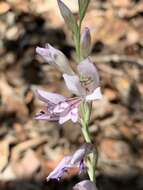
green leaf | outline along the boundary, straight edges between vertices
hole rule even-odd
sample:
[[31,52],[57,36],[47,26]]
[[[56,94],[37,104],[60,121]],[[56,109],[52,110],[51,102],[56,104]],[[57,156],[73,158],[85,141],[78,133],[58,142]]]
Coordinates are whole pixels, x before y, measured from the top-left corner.
[[79,7],[80,21],[82,21],[84,17],[89,4],[90,0],[78,0]]
[[65,21],[65,22],[70,30],[75,34],[77,34],[78,28],[77,22],[73,14],[69,8],[60,0],[56,1],[58,2],[58,4],[61,14],[63,17]]

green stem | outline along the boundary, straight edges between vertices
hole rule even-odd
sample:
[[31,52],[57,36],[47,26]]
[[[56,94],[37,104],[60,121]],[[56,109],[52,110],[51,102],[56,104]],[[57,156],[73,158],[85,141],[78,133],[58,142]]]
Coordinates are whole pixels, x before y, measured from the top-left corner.
[[89,130],[87,130],[84,126],[84,124],[82,124],[82,132],[86,142],[89,143],[91,143],[91,139],[90,135]]
[[76,51],[77,56],[79,63],[81,60],[81,53],[80,40],[81,26],[81,22],[80,20],[78,27],[77,26],[77,31],[74,35],[74,39]]
[[[84,138],[87,143],[92,143],[91,135],[89,131],[89,122],[91,113],[92,105],[93,104],[88,104],[84,102],[81,104],[82,118],[82,123],[81,121],[82,127],[82,131]],[[97,150],[95,151],[94,152],[94,153],[89,154],[88,161],[87,159],[88,174],[91,181],[95,182],[96,180],[96,168],[98,156],[97,154]]]
[[[81,105],[82,117],[81,126],[82,124],[82,131],[84,138],[87,143],[92,143],[91,135],[89,131],[89,122],[91,113],[92,105],[85,102],[84,101]],[[89,154],[89,156],[87,160],[88,174],[91,181],[95,182],[96,180],[96,173],[95,173],[97,162],[97,156],[96,152]],[[77,30],[77,31],[74,35],[74,39],[76,51],[77,57],[79,62],[80,62],[82,57],[81,52],[80,41],[81,25],[82,21],[80,19],[79,24]]]

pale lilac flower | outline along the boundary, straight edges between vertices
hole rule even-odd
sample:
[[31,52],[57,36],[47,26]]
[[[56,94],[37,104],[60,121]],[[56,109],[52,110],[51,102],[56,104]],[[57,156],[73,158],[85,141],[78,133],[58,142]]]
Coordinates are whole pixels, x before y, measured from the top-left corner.
[[51,179],[53,179],[60,180],[62,176],[65,176],[63,175],[67,174],[69,168],[69,164],[71,159],[71,156],[67,156],[65,157],[64,157],[55,169],[51,172],[47,178],[47,181]]
[[101,91],[99,85],[99,76],[97,72],[96,68],[89,58],[85,58],[77,67],[78,73],[78,75],[73,75],[63,74],[64,79],[66,84],[68,88],[72,93],[77,95],[78,96],[83,100],[86,101],[90,101],[95,100],[103,98],[102,97]]
[[47,44],[46,43],[45,48],[38,47],[36,48],[36,52],[41,56],[42,56],[45,61],[54,66],[58,68],[62,73],[73,74],[74,74],[74,73],[70,66],[69,67],[69,63],[67,59],[63,53],[59,50],[55,48],[49,44]]
[[76,190],[97,190],[97,187],[96,186],[92,181],[88,180],[84,180],[80,182],[75,185],[73,189]]
[[78,109],[80,102],[80,100],[76,98],[67,98],[61,95],[54,93],[46,92],[42,90],[37,90],[37,94],[40,100],[44,102],[45,104],[45,106],[40,113],[36,114],[36,117],[34,118],[38,119],[52,121],[59,121],[60,124],[62,124],[67,121],[71,119],[73,122],[77,122],[78,118]]
[[70,170],[68,169],[75,168],[79,168],[81,174],[81,171],[82,173],[84,168],[85,170],[85,166],[84,162],[86,158],[86,157],[89,153],[93,152],[94,147],[93,146],[93,145],[89,143],[85,143],[87,144],[82,145],[73,155],[64,157],[55,169],[51,172],[47,178],[47,180],[53,179],[57,179],[57,180],[61,179],[61,177],[65,175]]

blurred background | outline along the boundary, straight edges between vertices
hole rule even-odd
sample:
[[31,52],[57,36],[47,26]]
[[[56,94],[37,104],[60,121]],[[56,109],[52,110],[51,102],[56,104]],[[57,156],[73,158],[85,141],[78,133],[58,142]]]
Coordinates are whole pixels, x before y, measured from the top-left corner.
[[[84,141],[80,131],[80,126],[68,122],[62,127],[55,123],[51,123],[43,121],[35,121],[34,116],[36,112],[43,106],[34,93],[36,88],[42,88],[51,92],[57,92],[69,97],[72,95],[68,91],[59,72],[44,62],[42,58],[36,55],[35,50],[36,46],[43,46],[48,43],[61,50],[69,58],[71,65],[75,60],[75,51],[70,32],[65,25],[59,11],[56,0],[4,0],[0,2],[0,117],[0,190],[71,190],[73,185],[85,176],[78,177],[75,171],[71,172],[69,176],[61,182],[46,182],[46,177],[50,171],[54,169],[58,163],[66,154],[70,154],[76,150]],[[87,26],[91,29],[93,46],[91,56],[93,60],[96,64],[100,74],[102,90],[104,96],[102,101],[93,102],[93,111],[90,124],[90,130],[99,149],[100,155],[99,154],[97,185],[100,190],[143,190],[143,0],[91,0],[83,26]],[[63,0],[70,8],[77,16],[77,0]]]

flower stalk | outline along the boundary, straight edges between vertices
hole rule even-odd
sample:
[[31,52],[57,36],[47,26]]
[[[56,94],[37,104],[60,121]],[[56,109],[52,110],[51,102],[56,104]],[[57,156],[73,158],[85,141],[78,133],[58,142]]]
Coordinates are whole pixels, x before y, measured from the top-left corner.
[[[92,110],[92,103],[82,102],[81,105],[81,114],[82,112],[81,121],[81,128],[83,136],[87,144],[88,143],[92,143],[92,138],[89,129],[89,123]],[[88,168],[88,174],[91,181],[95,183],[96,181],[96,167],[98,158],[97,149],[95,153],[95,150],[94,153],[90,153],[90,155],[89,155],[86,163]],[[81,26],[83,18],[82,17],[82,21],[80,18],[78,29],[77,35],[75,36],[75,40],[76,54],[79,61],[81,61],[82,57],[84,57],[84,55],[81,55],[81,40],[80,42],[81,36]]]
[[76,61],[80,62],[81,60],[81,49],[80,45],[81,37],[81,21],[79,21],[79,24],[77,28],[77,32],[75,33],[73,37],[74,39],[75,46],[77,57],[78,60]]
[[71,68],[69,62],[63,53],[49,44],[46,44],[44,48],[38,46],[36,49],[37,54],[43,57],[44,60],[57,69],[61,72],[67,87],[72,93],[76,95],[75,97],[66,97],[60,94],[51,92],[47,92],[41,89],[37,89],[36,93],[38,97],[44,104],[44,106],[40,112],[36,114],[35,118],[39,120],[57,121],[62,124],[69,120],[75,123],[79,121],[81,125],[81,129],[85,142],[74,154],[64,157],[55,169],[51,172],[47,178],[47,180],[54,179],[60,180],[70,169],[75,167],[79,169],[79,174],[87,169],[90,180],[85,180],[79,183],[75,186],[74,190],[97,190],[95,183],[96,181],[96,170],[98,158],[98,153],[97,149],[92,142],[92,136],[89,130],[89,126],[92,109],[92,103],[94,100],[98,100],[102,98],[102,94],[100,88],[99,76],[96,68],[89,56],[91,48],[91,41],[90,30],[86,27],[81,35],[81,25],[90,1],[91,0],[78,0],[79,8],[79,22],[78,22],[69,8],[64,4],[62,0],[58,0],[58,4],[62,15],[68,27],[72,32],[75,45],[76,52],[77,58],[79,63],[75,71]]
[[[92,103],[87,103],[85,102],[81,104],[81,110],[82,116],[81,123],[81,127],[83,135],[84,138],[87,143],[92,143],[92,139],[89,129],[89,124],[92,108]],[[88,168],[88,173],[89,177],[92,182],[96,182],[96,169],[98,157],[98,152],[96,148],[94,152],[89,154],[88,158],[86,163]]]

